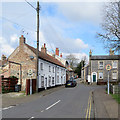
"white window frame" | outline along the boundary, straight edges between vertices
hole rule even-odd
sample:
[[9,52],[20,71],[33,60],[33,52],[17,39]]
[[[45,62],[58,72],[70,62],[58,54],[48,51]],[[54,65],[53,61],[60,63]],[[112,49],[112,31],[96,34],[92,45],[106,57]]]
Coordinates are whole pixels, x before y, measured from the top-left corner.
[[[118,79],[118,75],[117,71],[113,71],[112,74],[112,78],[113,80],[117,80]],[[116,78],[113,78],[113,73],[116,73]]]
[[[104,61],[99,61],[98,64],[98,69],[103,69],[104,67]],[[100,62],[103,62],[103,66],[101,68],[100,66]]]
[[43,70],[43,63],[41,63],[40,66],[41,70]]
[[[112,61],[112,68],[117,69],[118,67],[118,62],[116,61]],[[114,68],[114,62],[116,62],[116,66]]]
[[102,73],[102,76],[103,74],[103,72],[99,72],[98,76],[99,78],[99,79],[103,79],[105,77],[103,76],[101,77],[103,78],[100,78],[100,73]]

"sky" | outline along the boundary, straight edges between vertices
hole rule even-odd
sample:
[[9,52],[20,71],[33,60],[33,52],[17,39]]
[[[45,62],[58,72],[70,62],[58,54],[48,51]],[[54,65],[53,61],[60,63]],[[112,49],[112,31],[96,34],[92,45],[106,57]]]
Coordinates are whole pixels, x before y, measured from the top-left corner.
[[[56,47],[59,48],[61,54],[62,52],[64,59],[67,55],[72,54],[76,56],[76,57],[81,60],[85,55],[88,59],[90,48],[92,51],[94,56],[95,55],[104,55],[108,54],[106,50],[104,49],[104,45],[102,41],[96,37],[96,33],[98,32],[102,32],[100,25],[102,22],[102,18],[103,14],[102,12],[104,4],[101,2],[42,2],[40,1],[41,10],[40,11],[40,49],[43,44],[46,43],[47,49],[47,50],[51,52],[55,52]],[[25,2],[2,2],[2,11],[0,11],[0,26],[2,26],[2,29],[0,29],[0,56],[3,54],[7,56],[8,57],[15,49],[19,44],[19,36],[24,35],[26,39],[26,43],[36,48],[37,34],[36,32],[37,26],[36,20],[37,16],[36,10],[31,7],[27,2],[23,1]],[[30,4],[36,8],[37,4],[37,2],[30,2]]]

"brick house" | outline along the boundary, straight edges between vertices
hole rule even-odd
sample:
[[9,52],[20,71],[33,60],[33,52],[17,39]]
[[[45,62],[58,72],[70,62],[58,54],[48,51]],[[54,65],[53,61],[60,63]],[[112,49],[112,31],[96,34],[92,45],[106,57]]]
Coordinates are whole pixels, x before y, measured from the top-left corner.
[[82,79],[86,82],[88,79],[88,82],[92,83],[103,82],[107,82],[108,78],[108,72],[105,67],[106,67],[107,64],[109,64],[113,67],[112,68],[109,73],[110,79],[109,77],[110,81],[111,82],[115,82],[120,81],[120,55],[114,55],[114,53],[111,49],[110,52],[110,54],[108,55],[92,55],[92,53],[90,50],[89,57],[89,65],[81,70],[83,71],[81,72],[88,70],[87,74],[84,73],[84,76],[82,72]]
[[[27,44],[26,45],[26,40],[24,36],[22,35],[19,40],[19,45],[8,58],[8,61],[10,61],[8,65],[9,65],[9,72],[11,76],[15,76],[19,78],[18,84],[21,84],[22,86],[22,90],[25,90],[26,86],[26,79],[29,79],[28,72],[30,70],[32,70],[33,76],[32,74],[32,79],[36,79],[36,48],[33,47]],[[45,75],[47,76],[44,78],[44,82],[45,80],[45,78],[48,77],[47,73],[48,74],[46,71],[49,70],[49,65],[52,69],[53,65],[56,69],[56,67],[60,68],[59,70],[63,69],[62,70],[64,71],[64,79],[66,79],[66,75],[65,77],[66,71],[65,66],[59,61],[53,57],[47,54],[47,50],[44,43],[44,47],[41,48],[41,51],[39,51],[39,80],[38,83],[39,83],[38,88],[42,87],[41,86],[41,76],[40,76],[42,73],[45,77]],[[41,71],[42,66],[44,66],[45,69]],[[64,84],[64,82],[59,82],[59,84]],[[51,75],[51,83],[53,78]],[[54,83],[57,83],[55,82],[56,78],[54,78]],[[52,73],[49,73],[49,79],[50,78],[50,74]],[[60,81],[61,79],[61,75],[59,79]],[[44,88],[45,86],[45,82],[44,83]],[[60,71],[59,73],[61,73]],[[55,74],[54,76],[56,76]],[[43,81],[43,78],[42,79]],[[48,85],[47,86],[48,88]]]

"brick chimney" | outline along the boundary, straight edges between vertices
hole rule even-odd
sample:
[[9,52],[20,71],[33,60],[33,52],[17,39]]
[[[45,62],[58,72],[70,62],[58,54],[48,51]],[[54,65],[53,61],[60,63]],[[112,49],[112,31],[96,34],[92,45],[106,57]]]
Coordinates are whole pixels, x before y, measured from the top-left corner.
[[25,44],[25,38],[22,34],[21,37],[19,39],[19,46],[23,46],[21,45]]
[[44,46],[41,47],[41,52],[46,53],[47,49],[46,48],[46,44],[44,42]]
[[59,56],[59,50],[60,49],[56,48],[55,55]]
[[2,61],[7,60],[7,57],[4,55],[2,55],[1,59]]
[[114,50],[110,49],[109,54],[110,55],[114,55]]
[[60,57],[62,57],[62,53],[61,52]]

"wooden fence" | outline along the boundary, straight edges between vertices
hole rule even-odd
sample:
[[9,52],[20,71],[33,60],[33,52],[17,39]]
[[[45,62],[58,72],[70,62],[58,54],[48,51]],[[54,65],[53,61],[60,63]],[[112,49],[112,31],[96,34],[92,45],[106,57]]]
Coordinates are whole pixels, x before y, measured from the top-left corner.
[[14,92],[15,90],[15,86],[18,82],[18,78],[8,78],[0,77],[0,93]]

